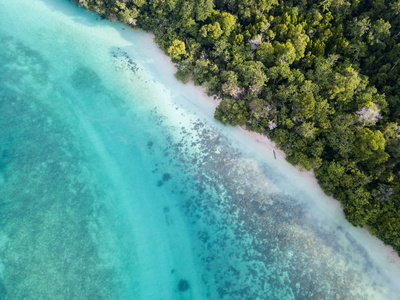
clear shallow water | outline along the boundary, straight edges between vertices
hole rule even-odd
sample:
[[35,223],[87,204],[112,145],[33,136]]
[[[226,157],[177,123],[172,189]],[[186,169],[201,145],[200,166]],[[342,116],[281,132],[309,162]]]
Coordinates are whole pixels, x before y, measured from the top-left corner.
[[1,0],[0,8],[0,298],[9,299],[33,298],[182,299],[399,299],[399,271],[382,252],[379,243],[362,230],[351,227],[344,219],[339,209],[316,188],[287,164],[262,151],[261,147],[237,129],[221,126],[212,120],[212,104],[193,88],[179,84],[172,76],[171,68],[146,33],[133,31],[119,24],[111,24],[65,1]]

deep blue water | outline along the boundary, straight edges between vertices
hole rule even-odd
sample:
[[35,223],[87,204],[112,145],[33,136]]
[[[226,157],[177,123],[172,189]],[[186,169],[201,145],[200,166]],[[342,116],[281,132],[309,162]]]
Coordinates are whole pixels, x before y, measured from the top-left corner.
[[174,79],[171,67],[146,33],[134,31],[120,24],[112,24],[64,0],[0,0],[0,299],[11,299],[266,299],[399,299],[399,267],[392,263],[378,241],[369,236],[365,230],[353,228],[344,219],[340,209],[312,183],[281,159],[276,159],[256,142],[236,128],[223,127],[212,119],[213,103],[191,86],[184,86]]

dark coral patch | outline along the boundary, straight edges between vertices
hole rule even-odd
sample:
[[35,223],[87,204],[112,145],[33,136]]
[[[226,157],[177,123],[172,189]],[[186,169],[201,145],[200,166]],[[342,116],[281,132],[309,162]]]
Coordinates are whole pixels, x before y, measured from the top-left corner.
[[183,292],[188,290],[190,287],[188,281],[181,279],[178,284],[178,287],[179,291]]
[[163,181],[165,182],[171,179],[171,175],[168,173],[164,173],[163,176]]

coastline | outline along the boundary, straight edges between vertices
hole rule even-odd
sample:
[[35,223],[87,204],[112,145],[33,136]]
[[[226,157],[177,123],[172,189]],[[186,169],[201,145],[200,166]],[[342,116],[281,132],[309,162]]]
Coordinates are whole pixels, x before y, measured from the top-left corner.
[[[283,150],[279,149],[274,142],[268,136],[247,130],[244,126],[236,126],[239,130],[265,150],[265,154],[274,157],[274,151],[276,156],[275,160],[280,161],[284,160],[284,163],[292,167],[306,182],[323,192],[314,173],[314,170],[309,171],[302,169],[298,166],[295,166],[289,163],[285,159],[286,155]],[[395,271],[400,272],[400,257],[392,246],[384,244],[382,240],[373,235],[365,228],[355,227],[349,223],[354,229],[362,231],[376,242],[377,251],[382,251],[387,261],[394,266]],[[211,106],[215,109],[222,100],[215,97],[207,95],[207,91],[204,87],[197,85],[190,79],[185,85],[195,90],[199,94],[203,96],[202,98],[206,99]],[[152,31],[144,31],[150,40],[151,39],[164,59],[164,60],[168,62],[171,68],[176,72],[176,67],[169,56],[162,51],[154,40],[155,36]],[[327,196],[330,205],[341,211],[344,218],[343,208],[339,200],[337,200],[331,196]]]
[[[400,299],[400,267],[388,249],[371,237],[366,230],[354,227],[345,219],[339,202],[325,195],[313,176],[289,163],[271,139],[242,127],[225,125],[213,118],[218,97],[208,96],[203,88],[190,81],[185,85],[174,77],[175,66],[146,32],[130,30],[121,23],[111,23],[70,3],[45,0],[24,1],[25,10],[18,9],[20,4],[7,0],[9,5],[0,14],[0,20],[11,36],[26,46],[19,50],[18,42],[4,43],[11,68],[5,70],[5,91],[14,86],[16,91],[7,96],[7,104],[1,113],[6,125],[5,137],[23,136],[6,149],[18,154],[9,169],[14,175],[6,184],[5,194],[17,205],[3,209],[6,225],[1,231],[0,295],[2,284],[8,298],[28,295],[49,298],[72,295],[89,295],[99,298],[173,299],[259,298],[280,299],[297,298],[312,299],[316,298]],[[11,121],[22,114],[25,126]],[[29,31],[20,20],[32,20]],[[69,261],[68,272],[58,266]],[[28,76],[39,71],[49,76]],[[43,81],[49,92],[42,96]]]
[[[285,159],[286,155],[283,151],[276,146],[275,142],[271,140],[268,136],[262,135],[258,133],[247,130],[244,126],[237,126],[238,128],[257,142],[261,144],[267,149],[271,151],[275,151],[276,155],[276,159]],[[217,107],[222,100],[214,96],[208,96],[205,88],[199,85],[195,85],[193,81],[189,80],[185,85],[197,90],[198,93],[203,95],[209,102],[214,104],[215,108]],[[165,59],[169,62],[170,66],[176,71],[176,67],[169,56],[164,53],[160,50],[163,55]],[[156,44],[154,40],[155,36],[152,31],[145,32],[153,41]],[[309,176],[315,177],[313,171],[300,171]]]
[[[276,143],[267,136],[254,132],[248,130],[243,126],[235,126],[244,133],[254,141],[260,145],[265,148],[266,152],[270,152],[272,156],[274,151],[276,155],[276,160],[285,160],[285,164],[286,163],[293,167],[306,178],[315,185],[319,187],[319,185],[313,170],[309,171],[302,169],[298,166],[292,165],[286,162],[286,155],[283,150],[279,149],[276,145]],[[222,100],[213,96],[209,96],[205,88],[199,85],[195,85],[193,81],[189,80],[185,85],[195,90],[205,98],[213,106],[214,110]],[[153,32],[151,31],[146,32],[144,31],[157,47],[160,53],[169,64],[172,69],[176,72],[176,67],[169,56],[164,53],[158,46],[154,40],[155,36]],[[340,206],[340,201],[332,198],[337,206]]]

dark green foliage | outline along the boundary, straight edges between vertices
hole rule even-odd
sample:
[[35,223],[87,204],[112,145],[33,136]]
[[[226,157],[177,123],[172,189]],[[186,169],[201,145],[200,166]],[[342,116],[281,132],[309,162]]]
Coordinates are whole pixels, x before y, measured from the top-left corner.
[[270,136],[287,155],[287,160],[308,170],[313,168],[323,190],[342,202],[347,219],[357,226],[368,226],[370,232],[400,251],[400,47],[400,2],[391,0],[369,1],[322,1],[230,0],[73,0],[81,5],[106,17],[112,21],[120,21],[132,26],[154,31],[157,43],[177,64],[176,77],[184,82],[191,79],[207,88],[209,94],[217,94],[222,100],[215,113],[215,118],[230,125],[246,125],[248,129]]

